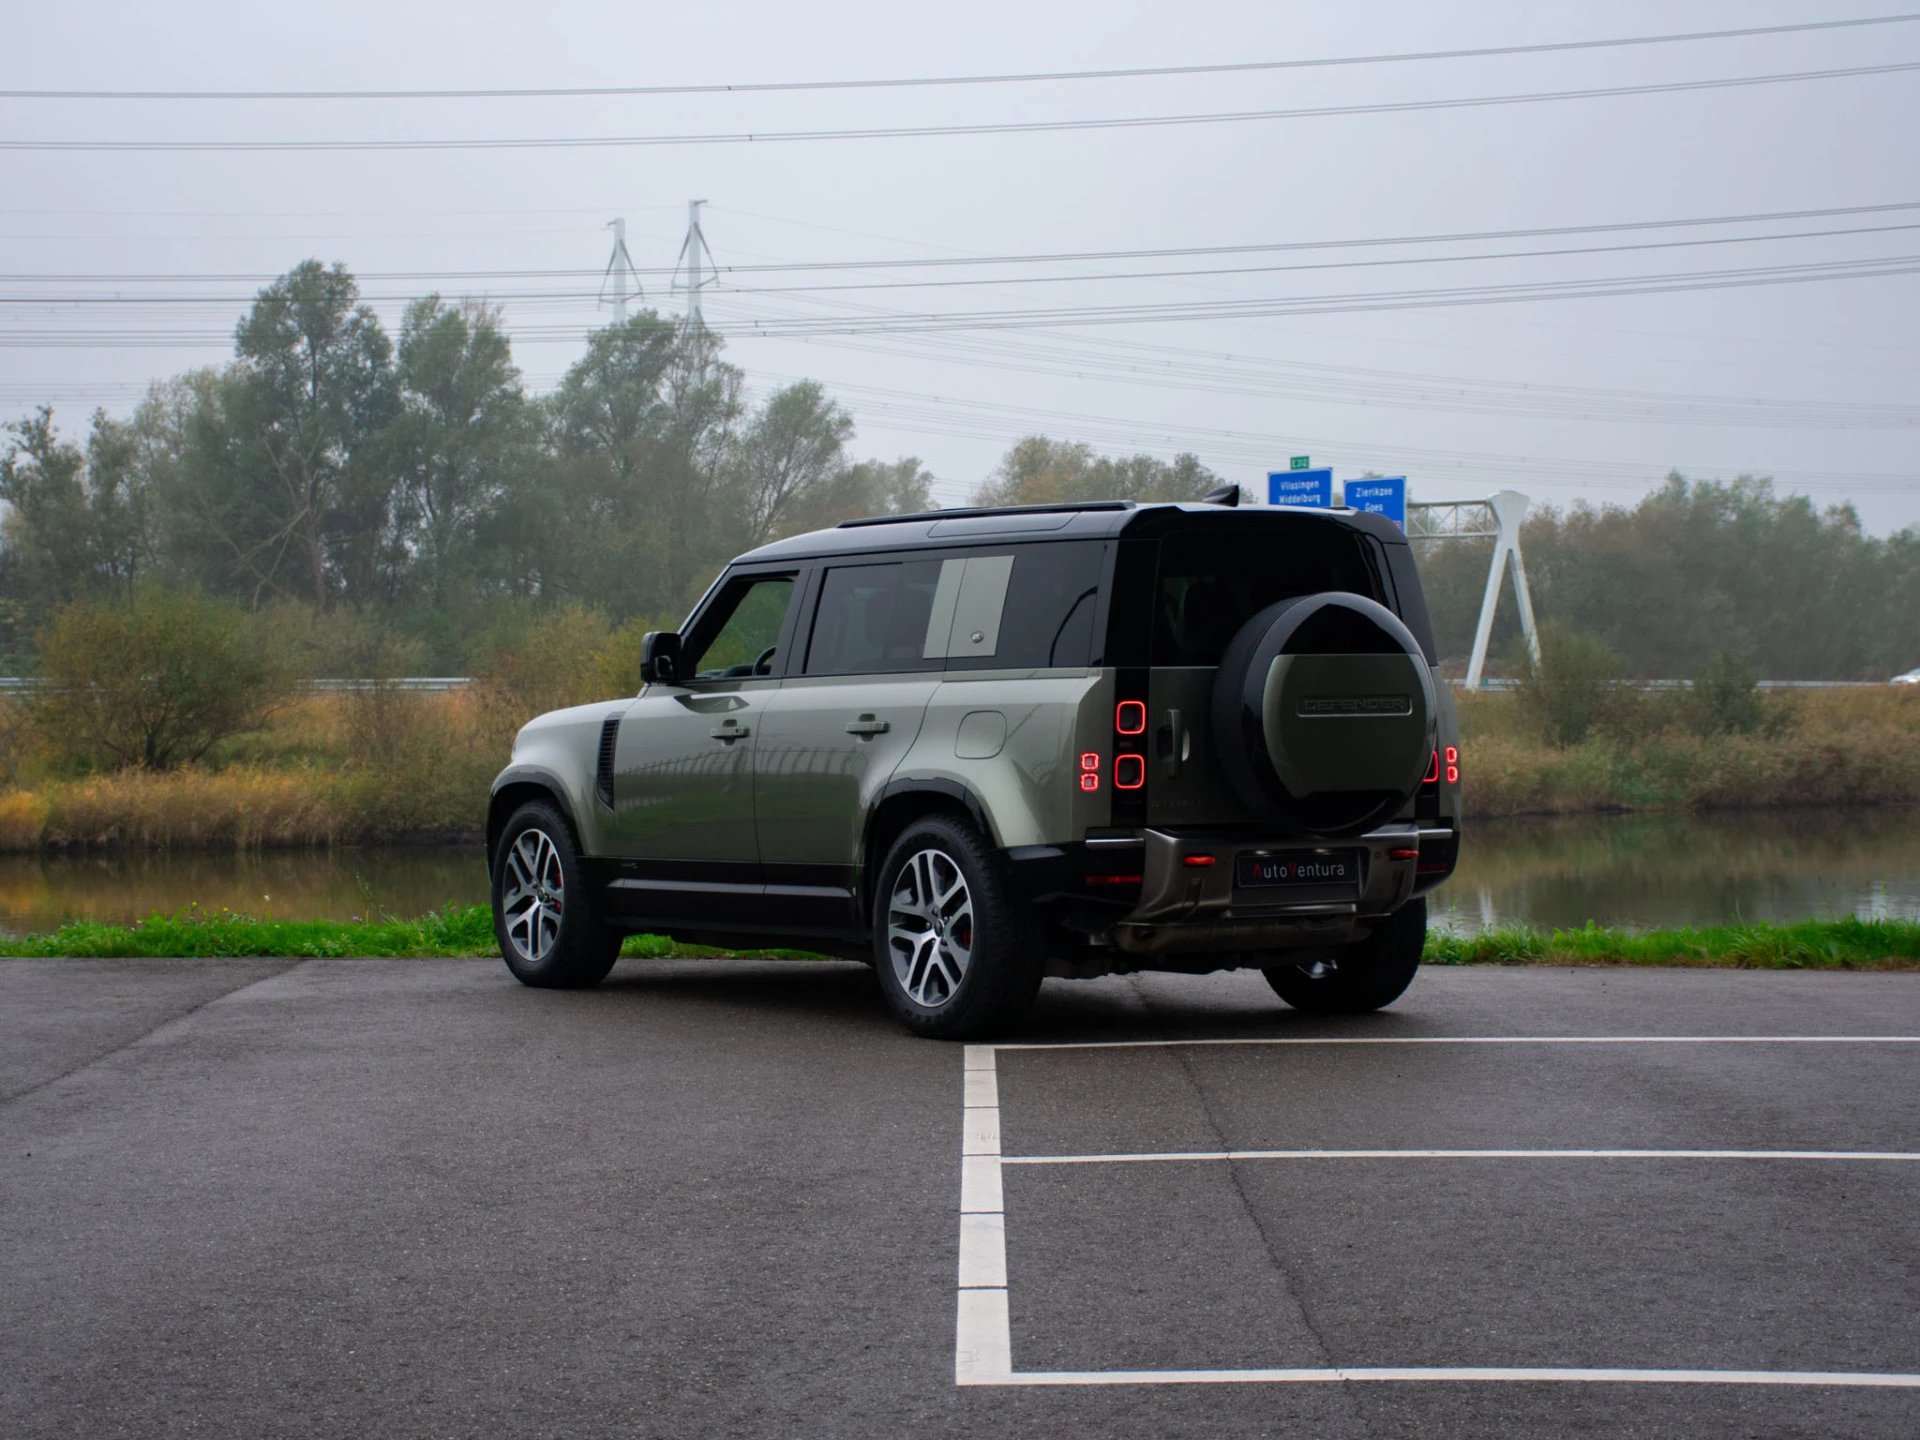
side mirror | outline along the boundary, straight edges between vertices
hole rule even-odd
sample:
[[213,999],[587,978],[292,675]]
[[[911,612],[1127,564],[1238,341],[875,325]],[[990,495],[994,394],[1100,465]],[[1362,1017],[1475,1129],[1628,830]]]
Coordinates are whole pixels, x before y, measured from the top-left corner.
[[681,638],[678,632],[649,632],[644,637],[641,675],[644,683],[676,683],[680,680]]

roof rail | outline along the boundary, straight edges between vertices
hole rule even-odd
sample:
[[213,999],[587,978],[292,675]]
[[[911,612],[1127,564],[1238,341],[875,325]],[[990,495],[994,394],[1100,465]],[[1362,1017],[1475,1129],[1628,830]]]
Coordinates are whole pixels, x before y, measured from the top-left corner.
[[1136,502],[1128,500],[1106,500],[1068,503],[1035,504],[992,507],[964,507],[907,514],[866,517],[842,521],[834,528],[853,528],[896,523],[1035,513],[1116,511],[1137,508]]

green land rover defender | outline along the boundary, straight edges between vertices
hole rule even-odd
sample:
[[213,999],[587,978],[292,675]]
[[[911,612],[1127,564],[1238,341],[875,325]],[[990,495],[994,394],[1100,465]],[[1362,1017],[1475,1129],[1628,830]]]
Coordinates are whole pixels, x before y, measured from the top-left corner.
[[1459,837],[1459,740],[1411,550],[1390,521],[1349,511],[1108,502],[865,519],[766,545],[729,564],[678,631],[648,636],[639,695],[542,715],[523,727],[490,796],[488,850],[497,936],[508,967],[529,986],[590,986],[608,974],[625,934],[645,930],[704,945],[796,947],[870,962],[898,1018],[924,1036],[978,1036],[1009,1025],[1045,978],[1256,967],[1289,1005],[1321,1013],[1375,1010],[1403,993],[1421,960],[1428,892],[1454,869]]

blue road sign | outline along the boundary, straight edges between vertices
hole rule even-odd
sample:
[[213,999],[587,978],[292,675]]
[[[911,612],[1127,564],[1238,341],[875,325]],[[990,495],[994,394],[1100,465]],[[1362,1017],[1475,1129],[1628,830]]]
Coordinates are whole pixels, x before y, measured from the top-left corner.
[[1275,505],[1330,507],[1332,503],[1332,471],[1328,468],[1321,469],[1268,472],[1268,503]]
[[1404,531],[1406,527],[1406,477],[1383,478],[1346,481],[1343,488],[1344,503],[1348,507],[1362,512],[1385,515]]

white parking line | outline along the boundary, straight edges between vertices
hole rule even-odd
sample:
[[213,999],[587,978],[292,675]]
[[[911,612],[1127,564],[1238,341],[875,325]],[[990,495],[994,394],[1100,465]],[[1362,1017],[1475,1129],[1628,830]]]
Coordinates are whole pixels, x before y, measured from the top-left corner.
[[963,1156],[961,1214],[1003,1213],[1003,1199],[1000,1156]]
[[992,1046],[969,1045],[964,1050],[962,1176],[955,1345],[955,1380],[957,1385],[1001,1383],[1011,1374],[1011,1345],[1007,1285],[996,1060]]
[[1002,1166],[1240,1160],[1437,1159],[1592,1159],[1909,1162],[1920,1160],[1913,1152],[1638,1150],[1327,1150],[1180,1152],[1003,1157],[996,1071],[998,1051],[1074,1050],[1227,1045],[1507,1045],[1720,1044],[1853,1045],[1920,1044],[1920,1035],[1879,1036],[1700,1036],[1292,1037],[967,1045],[964,1050],[962,1172],[955,1344],[955,1385],[1039,1387],[1149,1385],[1380,1383],[1550,1383],[1774,1386],[1920,1389],[1920,1374],[1874,1372],[1501,1367],[1387,1367],[1073,1371],[1014,1371],[1012,1360]]
[[1910,1163],[1920,1161],[1920,1152],[1717,1150],[1572,1149],[1299,1149],[1198,1152],[1140,1152],[1072,1155],[1002,1156],[998,1164],[1026,1166],[1225,1161],[1463,1159],[1519,1160],[1574,1160],[1597,1159],[1640,1160],[1825,1161],[1877,1161]]
[[965,1289],[990,1288],[1004,1290],[1007,1285],[1004,1233],[1004,1217],[1002,1213],[987,1212],[962,1215],[958,1287]]
[[968,1108],[998,1108],[996,1071],[990,1070],[970,1070],[963,1073],[965,1091],[963,1103]]
[[1014,1372],[995,1380],[961,1380],[961,1384],[990,1384],[1008,1386],[1074,1386],[1230,1384],[1237,1383],[1294,1384],[1372,1382],[1428,1383],[1433,1382],[1611,1383],[1920,1389],[1920,1375],[1864,1372],[1457,1367],[1372,1367],[1305,1369],[1085,1371]]
[[1697,1045],[1710,1044],[1761,1045],[1771,1044],[1852,1045],[1920,1044],[1920,1035],[1841,1036],[1837,1035],[1653,1035],[1563,1036],[1537,1035],[1533,1036],[1345,1036],[1323,1037],[1226,1037],[1107,1041],[1007,1043],[988,1048],[1004,1051],[1030,1051],[1237,1046],[1387,1046],[1410,1045],[1612,1045],[1645,1044]]

